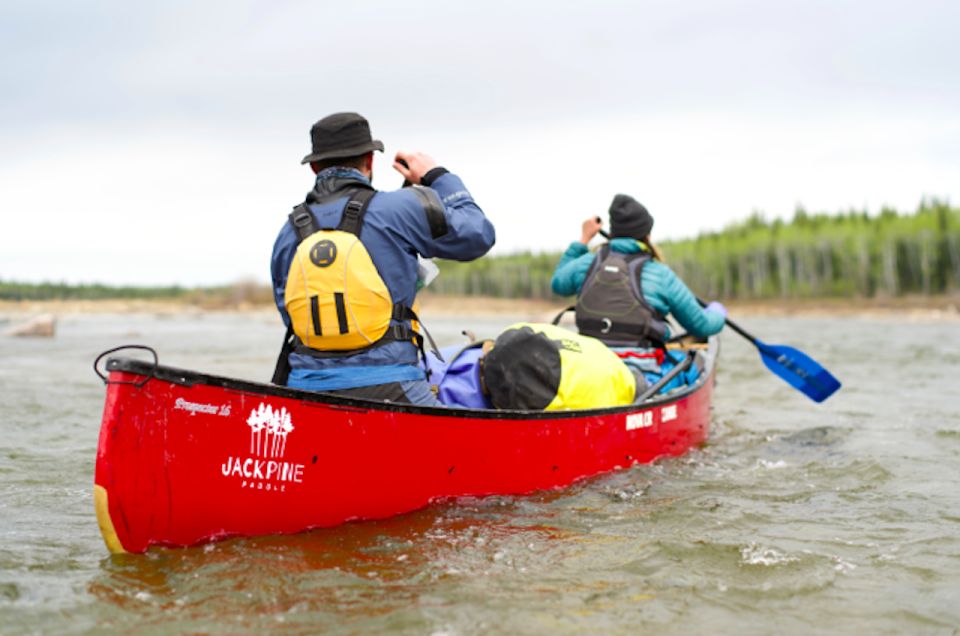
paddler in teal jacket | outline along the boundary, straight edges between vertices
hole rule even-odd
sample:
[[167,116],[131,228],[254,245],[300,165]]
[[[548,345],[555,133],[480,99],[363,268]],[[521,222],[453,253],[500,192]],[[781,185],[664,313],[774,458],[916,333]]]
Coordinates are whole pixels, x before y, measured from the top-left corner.
[[[669,329],[663,321],[669,313],[690,334],[703,337],[718,333],[725,324],[726,308],[716,300],[702,310],[693,294],[683,282],[661,259],[658,251],[650,240],[653,218],[642,204],[622,193],[614,197],[609,210],[611,240],[607,249],[601,248],[600,254],[624,255],[629,260],[635,255],[643,254],[648,256],[641,265],[639,282],[641,304],[653,310],[648,321],[658,328],[662,322],[664,339],[670,336]],[[581,239],[570,244],[557,266],[551,281],[553,292],[562,296],[577,294],[583,296],[584,285],[598,256],[588,250],[587,244],[601,229],[602,223],[598,217],[591,217],[583,222]],[[597,333],[589,333],[613,346],[628,346],[624,342],[611,342],[600,333],[607,325],[598,322]],[[581,323],[581,308],[578,302],[578,323]]]

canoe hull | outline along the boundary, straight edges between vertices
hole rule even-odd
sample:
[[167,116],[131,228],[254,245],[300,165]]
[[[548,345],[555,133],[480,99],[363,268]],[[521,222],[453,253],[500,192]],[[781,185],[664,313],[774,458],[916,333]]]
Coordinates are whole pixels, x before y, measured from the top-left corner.
[[707,440],[713,384],[713,364],[694,390],[643,408],[609,409],[578,414],[498,413],[381,405],[202,375],[112,359],[97,456],[95,485],[98,519],[109,549],[114,552],[142,552],[152,545],[187,546],[226,537],[287,533],[337,525],[350,520],[384,518],[419,508],[439,499],[468,495],[521,494],[566,486],[580,479],[683,452]]

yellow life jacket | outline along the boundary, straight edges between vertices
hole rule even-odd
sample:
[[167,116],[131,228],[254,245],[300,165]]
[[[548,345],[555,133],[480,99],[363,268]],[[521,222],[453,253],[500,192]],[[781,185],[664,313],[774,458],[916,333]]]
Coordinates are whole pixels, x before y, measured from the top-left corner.
[[636,389],[635,376],[619,357],[597,339],[575,333],[554,325],[535,323],[516,323],[502,332],[483,362],[483,380],[495,408],[507,409],[539,410],[592,409],[628,404],[634,400]]
[[[413,310],[393,302],[390,293],[364,245],[359,239],[365,213],[375,191],[360,188],[351,196],[346,205],[339,225],[335,228],[317,228],[315,218],[305,205],[297,206],[290,215],[290,220],[300,240],[288,272],[284,295],[285,306],[291,321],[291,327],[302,345],[311,352],[330,352],[334,354],[366,348],[385,340],[413,340],[417,334],[404,321],[415,318]],[[402,322],[391,329],[391,319]]]

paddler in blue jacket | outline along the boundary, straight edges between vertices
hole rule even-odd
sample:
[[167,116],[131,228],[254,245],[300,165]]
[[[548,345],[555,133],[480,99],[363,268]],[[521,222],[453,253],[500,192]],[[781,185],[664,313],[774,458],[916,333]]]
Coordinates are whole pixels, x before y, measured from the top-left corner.
[[379,192],[372,189],[373,150],[384,151],[383,143],[372,138],[367,120],[355,113],[337,113],[319,120],[311,129],[312,151],[300,163],[309,163],[316,176],[315,185],[281,229],[273,250],[271,269],[276,304],[288,329],[289,375],[284,381],[291,387],[362,398],[423,405],[439,405],[417,360],[424,330],[412,309],[418,286],[418,256],[470,261],[484,255],[495,244],[495,230],[458,177],[421,152],[396,152],[393,167],[413,186],[390,192]]
[[553,292],[561,296],[578,294],[577,323],[581,333],[598,338],[612,347],[656,346],[671,336],[666,317],[670,313],[688,333],[703,337],[718,333],[725,325],[726,309],[716,300],[703,309],[683,282],[662,260],[650,237],[654,220],[644,206],[628,195],[616,194],[609,210],[611,240],[595,254],[589,251],[587,245],[603,226],[599,217],[591,217],[583,222],[581,239],[570,244],[557,266],[551,281]]

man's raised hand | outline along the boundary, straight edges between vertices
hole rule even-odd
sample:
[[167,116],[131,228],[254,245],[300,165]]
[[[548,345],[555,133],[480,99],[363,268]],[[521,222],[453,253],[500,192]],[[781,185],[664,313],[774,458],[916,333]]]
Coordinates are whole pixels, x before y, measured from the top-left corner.
[[[396,170],[408,181],[415,184],[420,184],[423,176],[432,169],[437,167],[435,160],[427,154],[420,152],[409,152],[398,151],[395,156],[393,167]],[[407,164],[401,163],[401,160]]]

